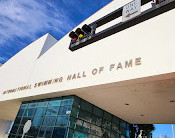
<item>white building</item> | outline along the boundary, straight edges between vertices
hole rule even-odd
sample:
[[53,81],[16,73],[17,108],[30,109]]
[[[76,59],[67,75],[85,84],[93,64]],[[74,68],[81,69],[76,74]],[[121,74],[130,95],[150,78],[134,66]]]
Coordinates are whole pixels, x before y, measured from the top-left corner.
[[[14,121],[20,106],[23,101],[28,101],[56,97],[70,95],[76,95],[118,117],[130,123],[175,123],[175,119],[174,115],[175,111],[175,53],[174,55],[175,47],[174,35],[175,29],[175,9],[174,8],[162,14],[100,40],[73,52],[69,50],[70,40],[68,34],[59,41],[48,33],[35,41],[22,50],[3,65],[0,69],[0,129],[0,133],[5,134],[9,121]],[[82,27],[85,23],[89,24],[128,3],[131,0],[114,0],[109,4],[75,28]],[[97,32],[120,22],[121,18],[117,19],[96,29]],[[142,6],[142,11],[151,8],[150,1],[146,6]]]

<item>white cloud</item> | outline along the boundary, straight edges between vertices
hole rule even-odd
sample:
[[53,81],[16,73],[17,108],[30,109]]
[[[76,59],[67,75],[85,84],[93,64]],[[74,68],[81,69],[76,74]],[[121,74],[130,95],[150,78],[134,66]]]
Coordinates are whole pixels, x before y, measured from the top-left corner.
[[48,1],[28,0],[3,0],[1,1],[0,2],[0,19],[1,17],[0,24],[0,46],[5,43],[11,40],[15,39],[15,37],[23,38],[24,37],[34,40],[39,32],[42,32],[49,29],[59,33],[64,34],[64,31],[70,30],[72,28],[68,23],[68,19],[64,13],[59,10],[60,7],[57,7]]

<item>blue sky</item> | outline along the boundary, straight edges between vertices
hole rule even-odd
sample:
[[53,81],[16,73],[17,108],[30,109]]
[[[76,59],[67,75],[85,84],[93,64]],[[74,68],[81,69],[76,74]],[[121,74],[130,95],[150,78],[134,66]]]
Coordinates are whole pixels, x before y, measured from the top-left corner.
[[107,4],[113,0],[54,0],[0,0],[0,20],[1,18],[0,25],[0,62],[4,63],[15,54],[35,40],[45,34],[49,32],[58,39],[62,38],[66,34],[70,31],[80,23]]
[[[69,32],[75,27],[83,21],[101,8],[113,0],[0,0],[0,58],[0,62],[4,63],[10,58],[22,49],[38,38],[45,34],[49,32],[58,39],[62,38],[65,35]],[[157,130],[153,132],[154,138],[158,138],[161,134],[165,134],[171,138],[172,138],[172,134],[171,125],[155,125]]]
[[[155,126],[156,130],[154,131],[153,132],[153,138],[160,138],[160,134],[164,134],[168,136],[169,138],[173,138],[172,131],[172,125],[170,124],[156,124]],[[174,127],[175,128],[175,125],[173,125]],[[175,131],[175,129],[173,130]]]

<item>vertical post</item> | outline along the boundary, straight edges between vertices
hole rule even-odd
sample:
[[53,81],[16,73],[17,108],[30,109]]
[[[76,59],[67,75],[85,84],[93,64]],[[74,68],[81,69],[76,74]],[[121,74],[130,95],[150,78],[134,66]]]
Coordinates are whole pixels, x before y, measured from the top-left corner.
[[172,132],[173,138],[174,138],[174,132],[173,123],[172,125]]
[[24,138],[24,134],[26,133],[23,133],[21,138]]

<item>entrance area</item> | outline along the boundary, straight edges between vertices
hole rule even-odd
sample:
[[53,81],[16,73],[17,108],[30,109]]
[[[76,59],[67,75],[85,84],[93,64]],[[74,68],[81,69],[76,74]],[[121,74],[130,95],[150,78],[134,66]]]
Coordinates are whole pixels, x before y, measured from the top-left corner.
[[86,101],[76,96],[65,96],[67,97],[62,97],[32,101],[23,102],[20,108],[9,136],[9,138],[21,138],[23,133],[23,129],[25,124],[28,120],[31,120],[32,124],[28,132],[24,136],[24,138],[129,138],[129,124],[123,120],[109,113]]

